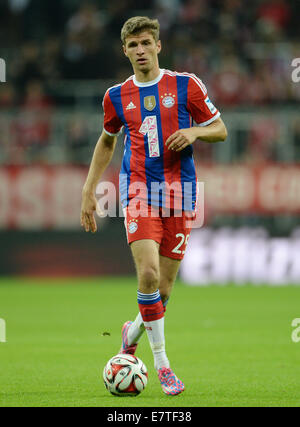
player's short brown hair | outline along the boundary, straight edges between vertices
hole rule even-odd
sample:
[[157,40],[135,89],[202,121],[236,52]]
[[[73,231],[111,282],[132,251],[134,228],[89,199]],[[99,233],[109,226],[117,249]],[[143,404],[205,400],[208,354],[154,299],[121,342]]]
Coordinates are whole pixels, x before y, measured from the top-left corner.
[[145,16],[138,16],[130,18],[126,21],[122,28],[121,33],[121,39],[124,46],[126,43],[126,38],[131,35],[136,35],[144,31],[148,31],[152,34],[155,41],[158,42],[159,38],[160,25],[157,19],[151,19]]

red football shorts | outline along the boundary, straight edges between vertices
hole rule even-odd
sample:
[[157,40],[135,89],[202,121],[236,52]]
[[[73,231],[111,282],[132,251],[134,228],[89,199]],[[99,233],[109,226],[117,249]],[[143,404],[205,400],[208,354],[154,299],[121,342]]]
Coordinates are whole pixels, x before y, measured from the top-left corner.
[[190,234],[191,228],[189,222],[191,221],[191,217],[187,217],[184,212],[180,212],[180,216],[176,216],[174,211],[165,211],[161,208],[147,205],[144,209],[140,209],[139,212],[133,210],[130,205],[124,209],[125,221],[125,225],[128,244],[138,240],[149,239],[156,241],[160,246],[160,255],[174,259],[179,260],[183,259]]

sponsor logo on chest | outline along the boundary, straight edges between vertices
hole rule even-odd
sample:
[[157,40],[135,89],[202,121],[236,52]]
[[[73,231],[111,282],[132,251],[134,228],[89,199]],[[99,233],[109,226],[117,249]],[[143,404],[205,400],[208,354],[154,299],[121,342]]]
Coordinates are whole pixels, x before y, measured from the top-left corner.
[[132,101],[127,105],[126,110],[128,111],[129,110],[136,109],[137,108]]

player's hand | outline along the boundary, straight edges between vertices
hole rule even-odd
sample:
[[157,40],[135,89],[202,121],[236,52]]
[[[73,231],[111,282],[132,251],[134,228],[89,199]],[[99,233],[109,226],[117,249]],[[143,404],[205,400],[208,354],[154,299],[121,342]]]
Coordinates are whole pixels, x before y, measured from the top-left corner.
[[189,128],[185,129],[181,129],[177,131],[168,138],[166,142],[166,146],[167,146],[169,150],[178,151],[176,152],[181,151],[194,142],[197,138],[195,131],[193,128]]
[[97,201],[95,195],[92,193],[87,192],[83,191],[82,196],[81,217],[81,226],[84,227],[86,232],[92,231],[94,234],[97,230],[97,226],[94,214],[97,209]]

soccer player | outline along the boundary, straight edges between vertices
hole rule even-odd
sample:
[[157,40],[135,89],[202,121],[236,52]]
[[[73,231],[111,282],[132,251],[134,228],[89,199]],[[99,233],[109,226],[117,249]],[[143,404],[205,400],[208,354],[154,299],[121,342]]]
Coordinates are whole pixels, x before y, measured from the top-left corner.
[[[133,17],[124,24],[121,33],[124,53],[131,63],[134,74],[124,82],[108,89],[103,99],[104,119],[104,129],[96,146],[82,195],[81,224],[87,231],[96,232],[97,228],[94,215],[97,204],[95,190],[103,173],[112,159],[118,136],[123,127],[125,134],[125,145],[120,177],[120,195],[124,210],[127,239],[131,249],[137,272],[138,286],[137,294],[139,313],[134,321],[128,321],[123,325],[121,353],[134,354],[141,335],[146,330],[154,358],[154,363],[163,391],[168,395],[176,395],[184,391],[184,385],[171,369],[165,348],[164,321],[165,309],[185,251],[191,228],[185,213],[195,211],[197,192],[197,182],[192,147],[192,143],[225,141],[227,131],[218,111],[208,97],[205,85],[194,74],[174,72],[160,68],[158,58],[161,48],[159,37],[159,22],[145,17]],[[172,186],[173,192],[167,191]]]

